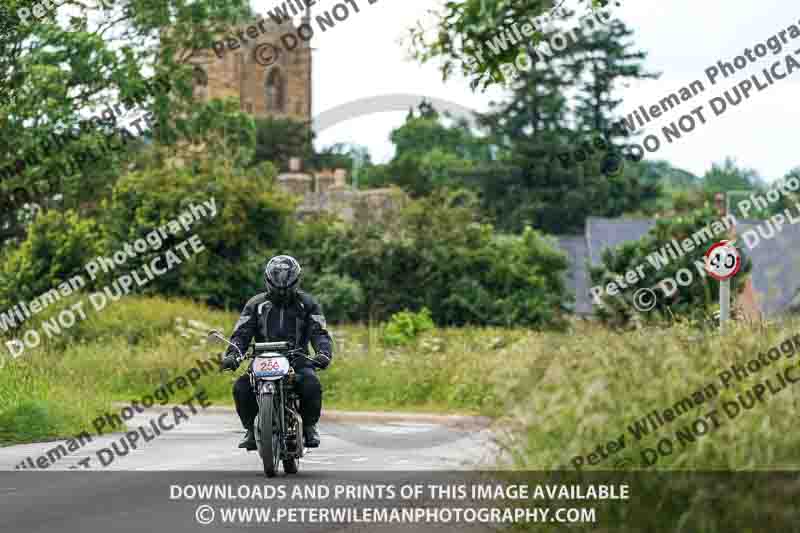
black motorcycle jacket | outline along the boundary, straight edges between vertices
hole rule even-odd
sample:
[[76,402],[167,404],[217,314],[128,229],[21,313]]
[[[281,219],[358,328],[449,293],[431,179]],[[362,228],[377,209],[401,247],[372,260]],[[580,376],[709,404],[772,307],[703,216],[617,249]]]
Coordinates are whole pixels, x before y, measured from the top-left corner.
[[[301,348],[310,355],[307,348],[310,341],[316,355],[324,354],[330,360],[333,356],[333,341],[326,327],[326,321],[319,303],[310,295],[299,290],[289,302],[272,301],[270,293],[259,293],[248,301],[244,308],[231,336],[231,340],[244,354],[253,339],[258,342],[292,341],[295,348]],[[311,363],[306,359],[298,357],[292,365],[296,368],[301,368]],[[229,347],[225,357],[238,355],[233,347]]]

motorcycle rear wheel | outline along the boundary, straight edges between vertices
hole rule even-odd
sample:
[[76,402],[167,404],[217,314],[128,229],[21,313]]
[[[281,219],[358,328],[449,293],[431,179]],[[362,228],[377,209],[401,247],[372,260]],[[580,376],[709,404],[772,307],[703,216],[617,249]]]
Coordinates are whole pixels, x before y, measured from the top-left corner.
[[284,470],[287,474],[294,474],[298,473],[299,469],[299,462],[297,458],[293,457],[282,461]]

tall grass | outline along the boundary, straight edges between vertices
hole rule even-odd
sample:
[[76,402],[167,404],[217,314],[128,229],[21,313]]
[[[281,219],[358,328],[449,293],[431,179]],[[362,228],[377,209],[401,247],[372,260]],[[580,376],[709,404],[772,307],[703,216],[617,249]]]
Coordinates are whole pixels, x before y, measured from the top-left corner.
[[[43,333],[41,323],[78,300],[74,297],[28,321],[19,333],[35,327],[43,339],[40,346],[26,350],[16,359],[10,358],[2,338],[4,351],[0,362],[0,443],[22,442],[67,436],[92,428],[91,421],[107,412],[117,413],[112,402],[137,400],[150,393],[163,382],[184,374],[197,365],[196,360],[209,358],[213,351],[199,349],[196,339],[182,337],[176,330],[176,317],[191,318],[217,324],[230,323],[229,314],[215,312],[185,301],[171,301],[159,298],[131,297],[109,305],[101,312],[94,312],[87,303],[84,307],[87,318],[51,337]],[[223,389],[222,378],[206,376],[200,383],[206,390]],[[191,390],[173,399],[182,402],[192,394]]]
[[[237,314],[214,311],[188,301],[157,298],[129,297],[108,305],[102,312],[95,312],[86,304],[87,318],[52,338],[42,334],[42,345],[25,351],[18,359],[11,359],[6,351],[0,360],[0,443],[24,442],[68,436],[91,429],[93,420],[107,412],[118,413],[112,402],[130,402],[152,394],[156,388],[197,366],[198,359],[217,358],[224,346],[204,343],[204,327],[216,327],[229,334]],[[388,350],[382,345],[380,328],[361,326],[332,327],[336,346],[334,364],[322,374],[325,408],[396,409],[472,413],[495,409],[500,403],[488,378],[494,365],[491,348],[499,343],[522,336],[525,332],[479,329],[438,331],[413,344]],[[214,404],[233,405],[231,390],[234,375],[216,373],[203,376],[199,383]],[[41,323],[77,301],[74,297],[27,322],[25,326],[42,332]],[[186,390],[171,399],[174,403],[188,398],[194,391]],[[200,322],[202,327],[188,327],[191,321]]]
[[[735,363],[743,364],[800,332],[800,321],[792,320],[767,327],[733,324],[723,335],[716,331],[701,332],[687,325],[643,329],[633,332],[615,333],[599,326],[587,326],[569,336],[545,335],[547,346],[532,340],[519,343],[512,348],[529,354],[551,354],[543,374],[527,374],[515,382],[524,386],[509,405],[508,426],[513,428],[505,441],[514,465],[520,469],[545,470],[561,467],[573,468],[574,457],[583,456],[583,469],[639,468],[681,470],[714,469],[795,468],[800,462],[800,437],[793,429],[800,392],[800,386],[790,386],[773,395],[768,392],[750,409],[742,409],[733,419],[726,416],[722,402],[736,402],[737,396],[768,378],[777,387],[776,372],[800,362],[800,347],[795,348],[797,354],[790,357],[782,356],[778,361],[743,379],[731,381],[728,388],[722,386],[719,374]],[[662,411],[710,384],[717,386],[719,393],[638,440],[628,427],[654,410]],[[589,465],[589,453],[623,436],[625,448],[594,465]],[[659,440],[669,438],[674,448],[651,465],[652,459],[643,462],[642,451],[646,448],[656,449]],[[685,432],[699,417],[707,421],[708,431],[698,424],[694,439],[678,438],[676,431]],[[707,415],[715,410],[718,414],[718,427]]]
[[[721,413],[721,401],[734,401],[737,394],[774,374],[780,368],[800,362],[800,356],[784,358],[745,381],[735,383],[711,400],[637,441],[627,427],[654,409],[665,409],[709,383],[719,383],[718,374],[735,362],[743,363],[800,331],[800,321],[790,321],[763,329],[734,323],[724,335],[679,324],[670,328],[646,328],[631,332],[614,332],[597,325],[576,322],[568,332],[537,332],[520,329],[481,328],[435,329],[404,346],[384,347],[381,327],[332,326],[336,347],[334,363],[322,373],[325,408],[404,410],[483,414],[495,417],[507,464],[518,469],[545,470],[565,466],[580,455],[587,464],[589,453],[624,434],[625,449],[609,458],[584,468],[610,469],[621,460],[632,466],[639,464],[641,451],[668,436],[676,443],[675,432],[716,408]],[[216,358],[223,346],[202,344],[202,333],[184,328],[191,319],[229,332],[237,314],[214,311],[188,301],[130,297],[109,305],[103,313],[93,313],[60,336],[16,359],[0,355],[0,443],[21,442],[67,436],[91,427],[91,421],[111,409],[113,401],[130,401],[152,393],[162,382],[185,374],[199,359]],[[798,438],[793,430],[798,394],[796,387],[790,387],[730,419],[722,413],[719,427],[658,461],[654,468],[683,469],[772,468],[797,465]],[[231,387],[233,375],[214,374],[203,377],[199,383],[214,403],[232,405]],[[179,402],[194,393],[188,389],[173,399]]]

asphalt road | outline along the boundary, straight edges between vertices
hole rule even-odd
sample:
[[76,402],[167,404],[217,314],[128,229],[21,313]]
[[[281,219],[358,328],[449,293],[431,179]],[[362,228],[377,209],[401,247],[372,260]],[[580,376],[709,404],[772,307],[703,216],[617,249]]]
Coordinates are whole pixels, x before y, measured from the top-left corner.
[[[104,467],[99,459],[98,450],[125,450],[120,444],[123,433],[94,438],[91,442],[42,469],[14,469],[29,457],[34,463],[60,443],[56,442],[30,444],[0,448],[0,531],[16,532],[173,531],[229,531],[233,529],[268,527],[275,531],[445,531],[466,528],[457,526],[399,524],[395,526],[313,519],[299,515],[266,525],[263,520],[238,519],[221,525],[219,513],[211,525],[201,525],[195,514],[200,503],[213,503],[218,514],[220,505],[253,505],[274,510],[286,506],[314,507],[330,505],[334,498],[321,493],[302,501],[276,501],[277,496],[242,499],[240,494],[212,500],[189,497],[176,487],[201,484],[219,486],[235,492],[244,484],[247,491],[292,490],[297,486],[334,489],[338,486],[419,485],[448,477],[454,471],[468,471],[491,465],[496,454],[488,431],[480,421],[456,417],[436,417],[324,414],[320,427],[322,446],[303,457],[298,475],[265,478],[258,455],[235,447],[243,433],[234,411],[211,407],[192,416],[172,429],[124,454],[119,453]],[[375,494],[343,496],[334,506],[411,505]],[[128,422],[128,427],[144,426],[168,410],[148,410]],[[484,525],[466,531],[487,531]]]

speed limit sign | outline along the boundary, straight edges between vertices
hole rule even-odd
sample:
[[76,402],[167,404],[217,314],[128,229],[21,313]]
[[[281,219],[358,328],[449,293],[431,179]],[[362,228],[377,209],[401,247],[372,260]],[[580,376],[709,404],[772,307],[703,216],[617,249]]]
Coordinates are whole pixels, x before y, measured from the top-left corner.
[[720,330],[724,329],[726,321],[730,319],[730,279],[738,273],[741,267],[741,256],[737,248],[729,241],[721,241],[711,246],[705,254],[705,270],[714,278],[720,282]]
[[705,254],[705,268],[709,275],[719,281],[723,281],[728,280],[737,274],[741,267],[741,256],[737,248],[729,241],[721,241],[711,246]]

